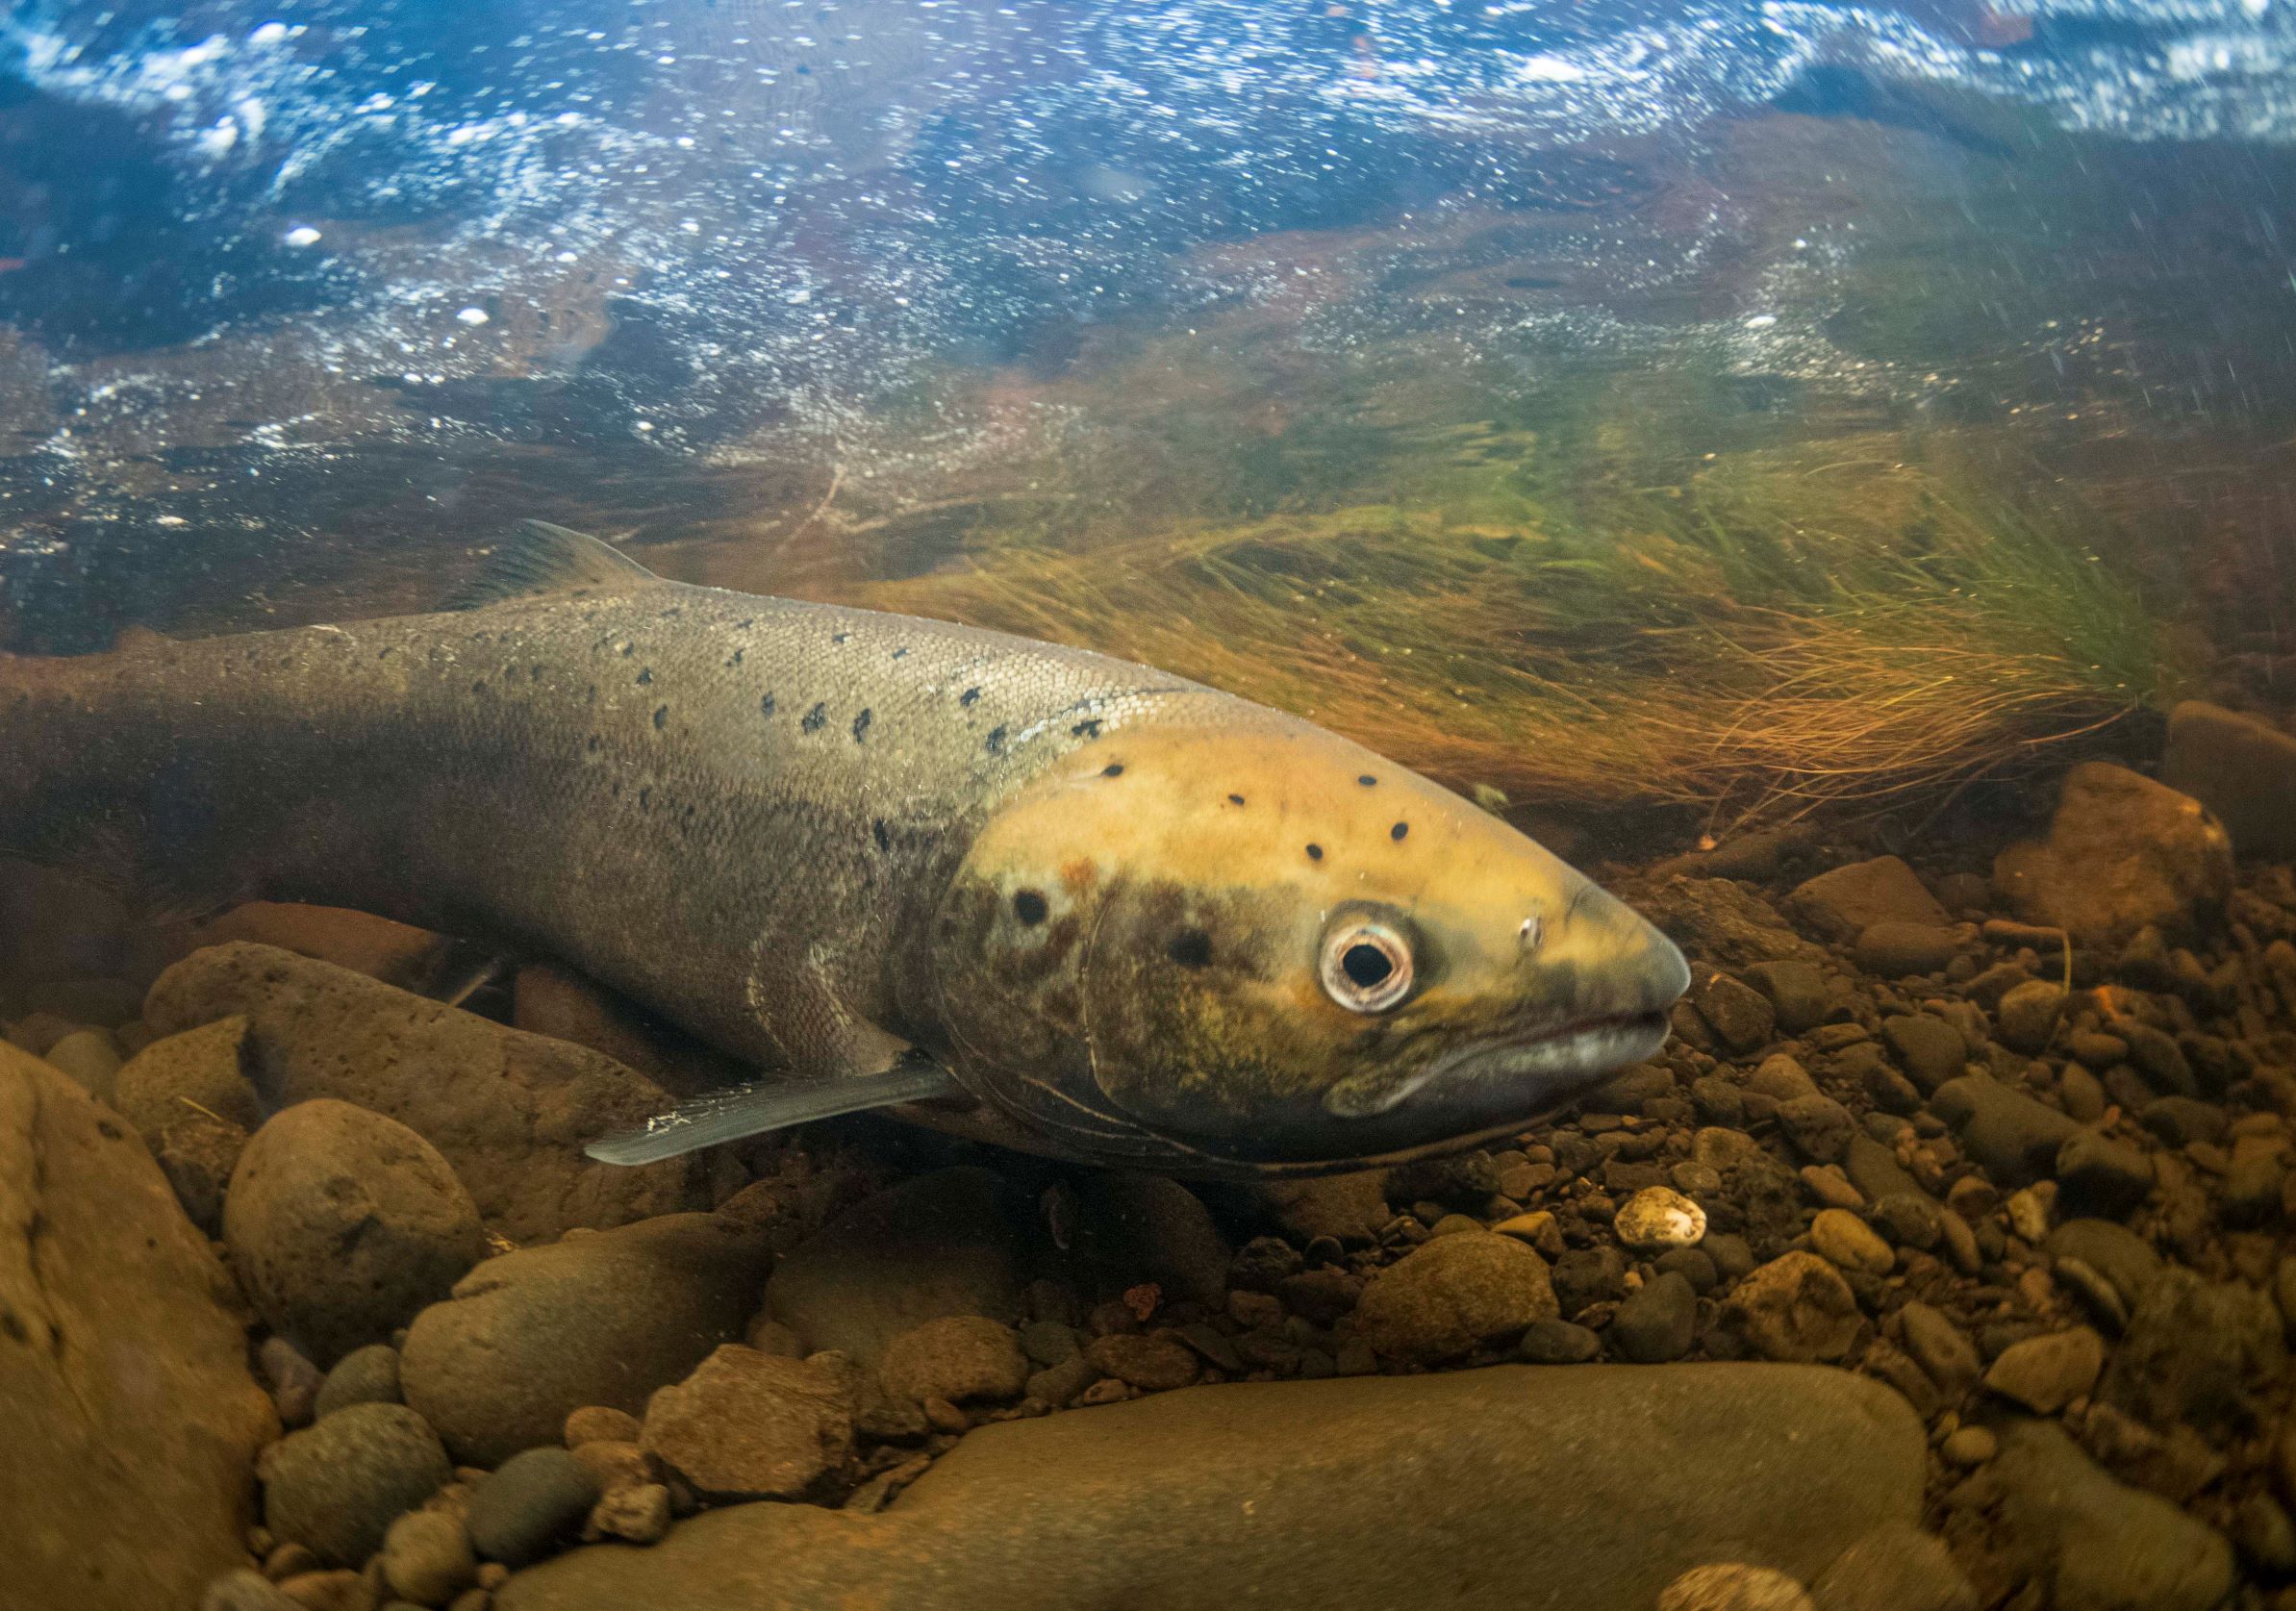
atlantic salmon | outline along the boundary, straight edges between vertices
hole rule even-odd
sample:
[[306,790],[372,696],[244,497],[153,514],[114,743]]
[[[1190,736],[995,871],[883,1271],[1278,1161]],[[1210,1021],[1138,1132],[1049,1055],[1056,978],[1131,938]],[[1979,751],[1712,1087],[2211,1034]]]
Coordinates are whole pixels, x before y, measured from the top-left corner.
[[1497,817],[1360,745],[1239,696],[1098,654],[943,622],[667,582],[593,538],[531,521],[496,550],[489,578],[446,612],[184,641],[151,638],[88,658],[0,657],[0,849],[41,862],[101,864],[180,908],[266,898],[350,906],[563,959],[762,1071],[758,1080],[593,1146],[594,1157],[634,1163],[832,1113],[875,1106],[948,1131],[1086,1162],[1195,1174],[1316,1173],[1461,1146],[1512,1130],[1660,1046],[1689,973],[1677,946],[1625,905]]

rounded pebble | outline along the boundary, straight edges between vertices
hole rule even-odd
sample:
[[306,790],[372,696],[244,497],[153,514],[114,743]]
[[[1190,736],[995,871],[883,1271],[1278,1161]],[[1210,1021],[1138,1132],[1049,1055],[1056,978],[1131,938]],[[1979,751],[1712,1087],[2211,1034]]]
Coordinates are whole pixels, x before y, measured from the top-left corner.
[[388,1344],[375,1344],[352,1350],[328,1372],[316,1394],[313,1412],[318,1420],[356,1403],[399,1403],[398,1352]]
[[344,1567],[358,1567],[378,1549],[392,1519],[418,1505],[448,1481],[451,1472],[444,1449],[427,1422],[403,1405],[370,1404],[350,1405],[306,1430],[292,1433],[265,1452],[258,1472],[264,1480],[264,1523],[277,1538],[305,1544],[323,1560]]
[[596,1475],[566,1449],[542,1447],[513,1456],[472,1490],[466,1519],[470,1540],[478,1554],[516,1570],[542,1558],[563,1541],[575,1535],[601,1495]]
[[1829,1208],[1821,1210],[1814,1218],[1809,1232],[1812,1247],[1828,1261],[1844,1270],[1885,1275],[1895,1265],[1895,1253],[1888,1244],[1859,1217],[1846,1209]]
[[391,1525],[384,1540],[381,1556],[383,1577],[392,1592],[405,1600],[423,1606],[442,1606],[474,1582],[477,1564],[469,1537],[460,1517],[444,1510],[422,1510],[400,1516]]
[[485,1250],[483,1235],[473,1199],[438,1151],[407,1125],[344,1102],[321,1098],[290,1106],[265,1123],[241,1152],[224,1201],[224,1242],[251,1302],[274,1330],[297,1340],[315,1360],[329,1364],[364,1344],[386,1338],[425,1305],[441,1299]]

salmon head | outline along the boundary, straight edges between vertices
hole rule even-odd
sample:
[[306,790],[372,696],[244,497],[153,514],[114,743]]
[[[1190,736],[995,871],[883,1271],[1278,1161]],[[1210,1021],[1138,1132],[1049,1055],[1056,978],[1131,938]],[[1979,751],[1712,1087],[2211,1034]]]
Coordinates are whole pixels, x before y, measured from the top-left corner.
[[929,965],[946,1054],[959,1081],[1047,1150],[1106,1164],[1209,1174],[1314,1173],[1443,1150],[1513,1130],[1665,1043],[1668,1011],[1690,982],[1682,954],[1650,923],[1522,833],[1430,781],[1321,729],[1281,718],[1219,726],[1150,725],[1120,730],[1065,757],[999,805],[974,839],[937,913]]

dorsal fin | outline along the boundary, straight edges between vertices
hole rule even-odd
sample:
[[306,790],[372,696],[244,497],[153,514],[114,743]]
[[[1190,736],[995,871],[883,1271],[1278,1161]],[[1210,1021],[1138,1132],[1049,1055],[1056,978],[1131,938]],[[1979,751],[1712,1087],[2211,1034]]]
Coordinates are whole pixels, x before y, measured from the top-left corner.
[[620,593],[661,582],[653,572],[600,540],[541,519],[525,519],[491,552],[481,572],[447,603],[449,610],[469,610],[516,599],[559,595]]

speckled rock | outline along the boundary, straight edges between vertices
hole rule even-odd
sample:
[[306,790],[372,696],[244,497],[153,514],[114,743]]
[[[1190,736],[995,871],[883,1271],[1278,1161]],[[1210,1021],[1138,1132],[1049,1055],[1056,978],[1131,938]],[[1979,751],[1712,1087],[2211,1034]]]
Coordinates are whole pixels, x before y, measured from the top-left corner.
[[5,1491],[6,1581],[0,1597],[28,1608],[69,1607],[73,1611],[139,1611],[193,1604],[206,1581],[244,1562],[241,1539],[254,1515],[253,1456],[278,1430],[270,1399],[249,1375],[244,1332],[231,1278],[179,1209],[166,1182],[134,1133],[60,1073],[12,1046],[0,1045],[0,1447],[9,1450]]
[[471,1544],[479,1555],[516,1569],[530,1564],[575,1536],[604,1490],[590,1467],[564,1448],[537,1447],[513,1456],[472,1489],[466,1515]]
[[1673,1248],[1694,1246],[1706,1234],[1706,1214],[1695,1201],[1671,1188],[1652,1186],[1636,1193],[1618,1209],[1613,1225],[1621,1241],[1627,1246],[1646,1252],[1660,1252]]
[[2151,1282],[2131,1305],[2131,1318],[2099,1394],[2106,1401],[2158,1429],[2185,1423],[2213,1434],[2261,1417],[2287,1362],[2281,1319],[2271,1298],[2241,1282],[2211,1283],[2185,1268],[2171,1266]]
[[851,1452],[854,1433],[851,1403],[845,1384],[830,1372],[806,1362],[761,1354],[737,1344],[719,1347],[684,1381],[655,1393],[646,1413],[642,1440],[644,1449],[700,1495],[720,1498],[797,1498],[812,1493]]
[[326,1563],[345,1567],[359,1567],[380,1548],[392,1519],[425,1500],[452,1475],[445,1450],[421,1418],[404,1406],[370,1403],[351,1406],[302,1431],[295,1432],[266,1450],[260,1473],[264,1483],[265,1523],[277,1538],[306,1545]]
[[511,1029],[350,970],[267,945],[233,943],[198,950],[167,969],[152,987],[143,1017],[156,1032],[167,1036],[240,1014],[250,1021],[251,1076],[257,1089],[280,1107],[316,1097],[340,1098],[403,1122],[434,1145],[470,1191],[484,1219],[519,1243],[542,1241],[571,1227],[611,1225],[701,1204],[699,1167],[686,1158],[631,1170],[590,1162],[580,1148],[600,1134],[642,1121],[674,1100],[662,1087],[585,1047]]
[[424,1310],[410,1328],[401,1354],[401,1389],[407,1402],[430,1419],[460,1461],[494,1465],[525,1447],[558,1443],[569,1412],[594,1403],[637,1413],[654,1390],[682,1378],[715,1347],[741,1335],[771,1255],[763,1234],[732,1228],[713,1216],[672,1215],[502,1255],[480,1264],[455,1287],[452,1299]]
[[220,1240],[223,1209],[232,1173],[251,1135],[237,1124],[194,1114],[167,1125],[152,1142],[152,1153],[188,1218],[209,1237]]
[[1802,1363],[1837,1360],[1847,1353],[1862,1322],[1849,1285],[1833,1266],[1812,1252],[1790,1251],[1753,1271],[1732,1290],[1722,1310],[1725,1321],[1766,1359]]
[[940,1397],[953,1403],[1015,1397],[1023,1391],[1030,1368],[1013,1328],[984,1317],[956,1314],[934,1320],[906,1331],[888,1344],[879,1362],[879,1375],[888,1394],[917,1401]]
[[336,1411],[362,1402],[392,1403],[401,1401],[398,1352],[388,1344],[373,1344],[349,1352],[329,1371],[316,1393],[314,1407],[315,1418],[322,1418]]
[[891,1341],[927,1320],[969,1313],[1007,1322],[1021,1318],[1024,1281],[1022,1228],[1031,1223],[1031,1208],[998,1174],[980,1167],[960,1167],[918,1176],[858,1204],[778,1262],[765,1290],[767,1311],[816,1349],[831,1349],[873,1367]]
[[625,1411],[602,1405],[588,1405],[576,1409],[568,1416],[564,1424],[563,1440],[568,1448],[578,1448],[589,1442],[636,1442],[640,1435],[641,1423],[638,1418]]
[[[1491,1370],[1197,1388],[971,1431],[889,1509],[871,1517],[788,1504],[741,1505],[687,1519],[649,1550],[593,1548],[517,1574],[497,1593],[496,1611],[808,1611],[826,1604],[929,1605],[940,1611],[1071,1611],[1083,1606],[1152,1605],[1159,1611],[1263,1611],[1648,1610],[1665,1585],[1694,1566],[1753,1555],[1806,1581],[1860,1538],[1917,1520],[1924,1468],[1921,1426],[1893,1393],[1848,1372],[1721,1364]],[[1538,1495],[1537,1524],[1494,1495]]]
[[1271,1221],[1301,1246],[1326,1235],[1348,1247],[1370,1246],[1392,1215],[1385,1194],[1386,1170],[1375,1170],[1293,1181],[1253,1182],[1249,1189]]
[[224,1209],[224,1242],[249,1298],[273,1329],[293,1339],[322,1367],[362,1344],[383,1339],[447,1292],[483,1253],[484,1240],[475,1205],[444,1159],[416,1133],[394,1120],[343,1102],[321,1098],[289,1107],[265,1124],[243,1150],[230,1183]]
[[1120,1333],[1095,1339],[1084,1350],[1084,1358],[1099,1372],[1145,1391],[1159,1392],[1187,1387],[1201,1374],[1197,1356],[1189,1347],[1167,1337]]
[[151,1145],[167,1125],[198,1116],[224,1120],[253,1133],[265,1117],[254,1087],[246,1075],[248,1019],[237,1015],[182,1033],[157,1040],[128,1060],[114,1078],[114,1105]]
[[1668,1584],[1658,1595],[1655,1611],[1812,1611],[1812,1603],[1802,1584],[1789,1574],[1767,1567],[1736,1562],[1721,1562],[1696,1566]]
[[1458,1357],[1477,1348],[1514,1341],[1534,1321],[1557,1317],[1559,1309],[1547,1263],[1520,1240],[1478,1230],[1432,1240],[1371,1276],[1354,1312],[1358,1334],[1381,1355],[1398,1361],[1428,1363]]
[[2123,768],[2103,762],[2084,762],[2068,772],[2047,841],[2011,846],[1996,857],[1994,886],[2019,917],[2030,922],[2066,928],[2079,945],[2093,949],[2115,949],[2148,925],[2173,936],[2191,933],[2200,915],[2220,904],[2231,892],[2233,870],[2231,843],[2224,830],[2198,801]]
[[477,1566],[472,1545],[461,1516],[445,1510],[423,1510],[402,1515],[390,1524],[382,1545],[382,1573],[387,1586],[402,1600],[427,1607],[442,1607],[475,1581]]

